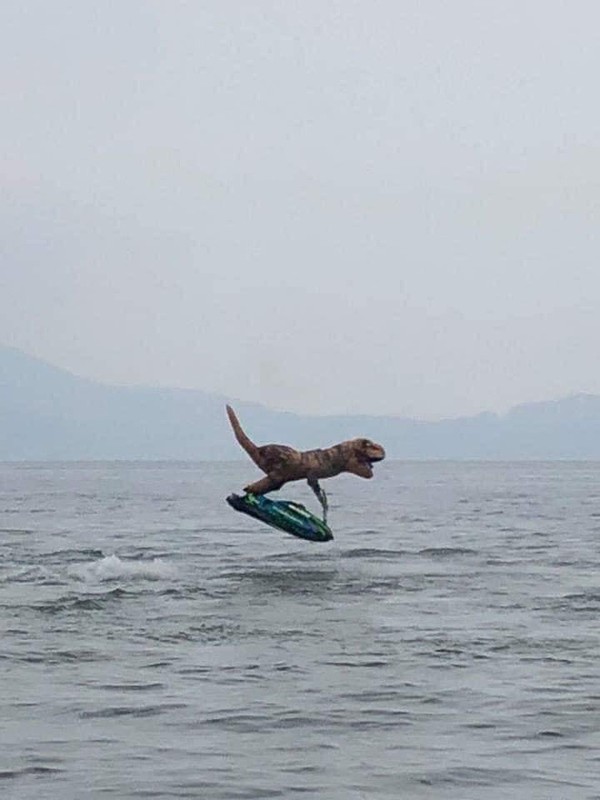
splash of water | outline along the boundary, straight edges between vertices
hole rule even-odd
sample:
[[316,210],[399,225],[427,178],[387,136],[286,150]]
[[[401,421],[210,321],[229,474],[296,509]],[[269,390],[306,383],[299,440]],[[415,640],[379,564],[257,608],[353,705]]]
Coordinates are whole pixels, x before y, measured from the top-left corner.
[[159,580],[173,577],[175,573],[174,567],[159,559],[149,561],[123,560],[114,554],[78,567],[73,571],[76,578],[86,581],[108,581],[120,579],[139,580]]

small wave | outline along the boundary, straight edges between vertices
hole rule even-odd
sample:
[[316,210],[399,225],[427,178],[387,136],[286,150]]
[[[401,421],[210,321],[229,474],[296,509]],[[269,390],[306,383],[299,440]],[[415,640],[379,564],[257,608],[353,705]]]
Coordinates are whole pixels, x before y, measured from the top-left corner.
[[129,593],[119,587],[103,593],[97,593],[81,595],[70,594],[47,601],[41,602],[31,606],[34,610],[49,614],[56,614],[64,612],[77,611],[101,610],[107,602],[111,602],[129,596]]
[[582,592],[563,595],[563,600],[570,602],[584,602],[596,603],[600,602],[600,592],[597,590],[588,590]]
[[516,769],[501,769],[483,768],[464,766],[466,767],[452,767],[444,769],[432,770],[419,778],[418,782],[428,786],[438,786],[447,785],[472,787],[477,786],[486,787],[513,783],[518,784],[525,780],[525,773]]
[[7,534],[22,535],[29,534],[33,533],[32,529],[22,528],[6,528],[2,527],[4,528],[0,528],[0,534]]
[[597,590],[587,590],[582,592],[567,594],[555,599],[551,604],[556,608],[563,611],[566,610],[574,612],[593,613],[597,614],[600,609],[600,592]]
[[0,583],[35,583],[47,585],[55,585],[60,582],[54,574],[41,565],[34,564],[21,567],[11,570],[0,578]]
[[173,577],[175,570],[172,566],[159,559],[149,561],[133,560],[123,560],[114,554],[90,563],[78,566],[71,571],[75,577],[85,581],[109,581],[122,579],[139,580],[159,580]]
[[366,548],[362,547],[348,550],[343,552],[343,555],[347,558],[396,558],[405,554],[405,551],[380,548]]
[[104,691],[108,690],[118,692],[136,692],[155,691],[165,689],[165,684],[158,682],[151,683],[110,683],[93,685],[91,688]]
[[66,548],[68,549],[56,550],[41,554],[40,557],[45,563],[51,563],[62,564],[69,561],[81,560],[83,558],[100,558],[104,555],[101,550],[89,548],[85,549]]
[[419,555],[435,557],[450,557],[458,555],[477,555],[477,551],[469,548],[455,547],[429,547],[419,551]]
[[29,775],[40,776],[48,776],[64,772],[62,768],[38,765],[40,766],[31,766],[20,769],[8,770],[0,770],[0,780],[14,779]]
[[[107,661],[111,660],[110,656],[96,651],[85,650],[73,651],[46,651],[48,650],[23,653],[15,653],[10,656],[10,660],[27,664],[41,664],[45,666],[71,664],[78,665],[84,663],[94,663]],[[32,706],[37,704],[28,702],[20,704],[24,707]]]
[[98,719],[128,716],[135,717],[146,717],[159,715],[174,710],[185,708],[185,704],[181,703],[166,703],[162,704],[141,706],[117,706],[88,711],[82,711],[79,716],[84,719]]

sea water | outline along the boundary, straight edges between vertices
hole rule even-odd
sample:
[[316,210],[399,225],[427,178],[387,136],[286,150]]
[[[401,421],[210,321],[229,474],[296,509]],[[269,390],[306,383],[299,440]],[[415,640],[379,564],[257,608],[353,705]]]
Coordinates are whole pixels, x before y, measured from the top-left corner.
[[[223,499],[256,476],[251,463],[234,464],[108,463],[0,465],[0,797],[27,800],[98,798],[269,798],[339,800],[390,798],[589,800],[600,796],[600,463],[381,463],[372,482],[345,475],[327,482],[334,542],[319,544],[298,540],[233,511]],[[297,483],[279,493],[315,509],[310,489]]]

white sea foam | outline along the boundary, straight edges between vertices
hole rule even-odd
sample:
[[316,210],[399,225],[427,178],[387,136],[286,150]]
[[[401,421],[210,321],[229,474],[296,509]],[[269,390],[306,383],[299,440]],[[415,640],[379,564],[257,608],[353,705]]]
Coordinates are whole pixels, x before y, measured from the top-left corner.
[[72,571],[76,577],[86,581],[107,581],[119,579],[127,579],[158,580],[173,577],[175,570],[172,566],[159,559],[150,561],[124,560],[113,554],[88,564],[78,566]]

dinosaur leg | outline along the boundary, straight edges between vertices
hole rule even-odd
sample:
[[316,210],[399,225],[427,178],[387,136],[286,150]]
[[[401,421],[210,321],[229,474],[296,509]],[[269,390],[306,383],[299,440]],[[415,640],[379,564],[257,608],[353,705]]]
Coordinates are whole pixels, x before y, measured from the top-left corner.
[[325,492],[320,485],[317,479],[308,478],[307,480],[308,484],[317,497],[322,507],[323,513],[323,521],[327,522],[328,503],[327,496]]

